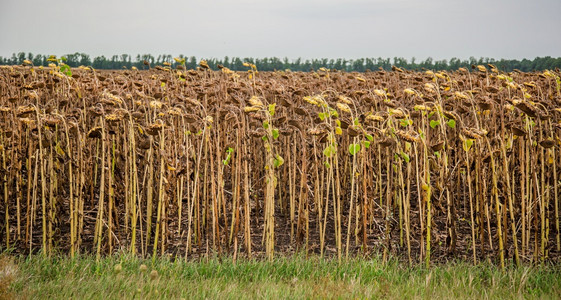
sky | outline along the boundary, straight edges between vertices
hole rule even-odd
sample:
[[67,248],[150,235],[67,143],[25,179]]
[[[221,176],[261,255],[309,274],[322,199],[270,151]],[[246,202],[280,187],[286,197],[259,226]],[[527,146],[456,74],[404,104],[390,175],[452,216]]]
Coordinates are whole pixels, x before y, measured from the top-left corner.
[[9,57],[14,53],[21,52],[62,55],[77,52],[86,53],[92,56],[121,54],[184,55],[200,58],[247,57],[329,58],[402,57],[410,60],[413,56],[419,61],[427,58],[440,59],[479,57],[518,59],[548,56],[561,57],[561,0],[423,0],[281,0],[96,0],[0,0],[0,56]]

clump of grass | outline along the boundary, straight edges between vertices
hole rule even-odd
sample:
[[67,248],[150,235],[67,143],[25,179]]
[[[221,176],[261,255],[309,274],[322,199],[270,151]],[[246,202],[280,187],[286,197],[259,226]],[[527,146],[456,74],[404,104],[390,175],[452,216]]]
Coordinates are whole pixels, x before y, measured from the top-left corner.
[[475,266],[462,262],[452,262],[427,269],[420,265],[408,267],[395,260],[383,263],[381,257],[332,260],[314,256],[297,255],[290,257],[278,257],[272,260],[213,258],[185,262],[181,259],[177,260],[162,258],[147,260],[128,255],[102,258],[98,262],[94,257],[78,256],[74,259],[54,256],[47,258],[37,256],[13,258],[3,257],[0,273],[10,270],[11,278],[0,295],[16,295],[20,297],[55,298],[88,298],[95,299],[108,298],[225,298],[238,297],[250,299],[254,297],[291,299],[314,298],[397,298],[406,299],[429,298],[484,298],[501,299],[524,298],[545,298],[556,297],[561,291],[561,270],[557,267],[547,265],[531,267],[517,267],[513,265],[502,271],[496,266],[484,263]]
[[14,294],[11,288],[12,283],[17,279],[15,278],[19,275],[18,272],[18,268],[14,261],[13,257],[6,255],[0,254],[0,299],[10,299],[14,297]]

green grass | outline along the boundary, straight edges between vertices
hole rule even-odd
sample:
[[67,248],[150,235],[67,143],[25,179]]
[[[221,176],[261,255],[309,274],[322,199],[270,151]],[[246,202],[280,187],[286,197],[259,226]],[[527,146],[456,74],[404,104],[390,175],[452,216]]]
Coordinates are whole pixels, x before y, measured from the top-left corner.
[[[104,258],[98,263],[91,257],[80,257],[73,260],[67,257],[44,258],[39,256],[13,258],[3,254],[0,258],[0,298],[58,299],[173,298],[247,299],[264,298],[276,299],[337,298],[448,299],[452,298],[473,299],[559,298],[561,294],[561,268],[557,266],[543,266],[512,268],[502,271],[493,265],[485,264],[474,266],[461,262],[435,266],[428,270],[421,266],[411,267],[395,262],[383,263],[378,259],[355,259],[343,262],[315,258],[294,257],[278,258],[273,261],[239,260],[235,263],[230,259],[213,259],[185,262],[174,262],[169,259],[160,258],[154,262],[133,257],[117,256]],[[116,264],[121,266],[120,272],[116,270]],[[146,270],[140,270],[144,263]]]

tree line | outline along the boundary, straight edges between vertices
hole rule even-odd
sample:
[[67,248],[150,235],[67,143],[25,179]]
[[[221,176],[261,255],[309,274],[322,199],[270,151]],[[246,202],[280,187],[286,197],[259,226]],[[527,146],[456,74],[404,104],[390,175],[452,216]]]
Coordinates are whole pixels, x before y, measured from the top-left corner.
[[[215,58],[205,59],[210,67],[216,70],[220,65],[236,71],[243,71],[248,69],[242,63],[247,62],[257,65],[258,70],[269,71],[289,69],[293,71],[306,71],[315,70],[323,67],[337,70],[362,72],[381,69],[388,70],[393,66],[411,70],[420,70],[424,69],[437,70],[456,70],[462,67],[468,68],[473,65],[492,64],[502,71],[509,72],[516,69],[524,72],[539,71],[550,69],[561,68],[561,57],[555,58],[549,56],[518,60],[514,59],[507,59],[479,58],[471,57],[467,59],[452,58],[448,60],[435,60],[430,57],[419,62],[414,58],[408,60],[401,57],[388,58],[332,59],[323,58],[319,59],[293,59],[272,57],[258,58],[249,58],[231,57],[227,56],[221,59]],[[134,57],[128,54],[114,55],[110,57],[100,56],[93,57],[84,53],[75,53],[60,56],[69,67],[90,66],[96,69],[129,69],[133,67],[140,69],[146,69],[167,63],[171,63],[174,68],[177,64],[172,55],[166,54],[155,56],[148,54],[139,54]],[[12,54],[10,58],[0,56],[0,65],[16,65],[23,64],[24,60],[30,61],[36,66],[47,66],[49,63],[48,58],[52,55],[46,55],[21,52]],[[185,67],[195,69],[202,58],[192,56],[178,55],[180,59],[185,59]]]

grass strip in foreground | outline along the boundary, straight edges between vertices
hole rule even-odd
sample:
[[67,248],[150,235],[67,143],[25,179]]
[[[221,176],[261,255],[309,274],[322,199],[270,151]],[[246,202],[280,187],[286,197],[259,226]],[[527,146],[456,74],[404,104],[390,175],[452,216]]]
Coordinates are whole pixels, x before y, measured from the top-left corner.
[[161,258],[154,261],[126,256],[115,256],[103,258],[98,262],[92,257],[79,257],[72,259],[65,257],[45,258],[38,256],[16,258],[3,255],[0,259],[0,299],[24,298],[35,299],[116,299],[120,298],[149,299],[153,298],[194,299],[251,299],[260,298],[283,299],[322,298],[390,298],[411,299],[428,298],[439,299],[450,298],[475,299],[558,298],[561,293],[561,268],[556,266],[512,267],[501,271],[497,266],[486,264],[474,266],[461,262],[437,266],[427,269],[422,266],[408,267],[397,262],[382,263],[380,259],[354,259],[342,262],[317,258],[306,258],[298,256],[277,258],[271,262],[254,260],[209,259],[184,262]]

